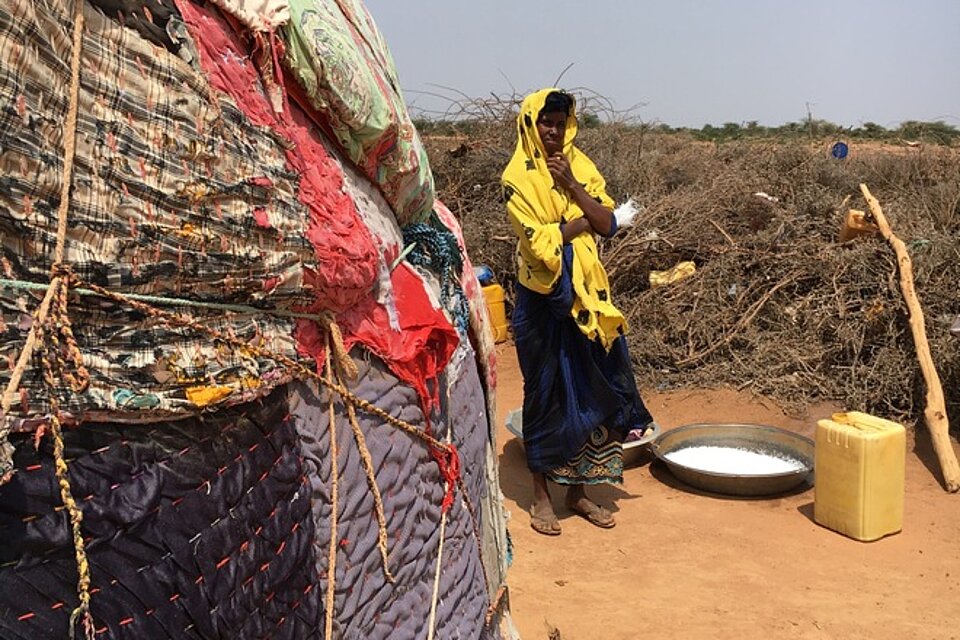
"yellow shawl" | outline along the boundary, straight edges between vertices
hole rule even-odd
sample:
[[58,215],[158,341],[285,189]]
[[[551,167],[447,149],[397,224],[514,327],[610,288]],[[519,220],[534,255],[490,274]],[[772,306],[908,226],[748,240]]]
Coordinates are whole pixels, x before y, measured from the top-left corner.
[[[558,89],[547,88],[530,95],[523,101],[517,121],[518,140],[514,154],[501,178],[509,218],[518,238],[518,282],[536,293],[547,294],[552,290],[561,274],[562,256],[561,222],[569,222],[584,215],[580,207],[560,188],[553,188],[553,179],[546,165],[546,154],[537,130],[536,121],[548,94]],[[596,242],[592,234],[582,233],[571,241],[574,256],[571,277],[574,290],[574,301],[571,313],[581,331],[590,339],[600,341],[607,350],[615,339],[626,332],[626,323],[622,314],[612,303],[608,277],[599,259]],[[563,149],[575,178],[585,186],[586,191],[608,209],[613,209],[614,203],[605,190],[605,182],[593,162],[572,143],[578,132],[574,105],[568,115]]]

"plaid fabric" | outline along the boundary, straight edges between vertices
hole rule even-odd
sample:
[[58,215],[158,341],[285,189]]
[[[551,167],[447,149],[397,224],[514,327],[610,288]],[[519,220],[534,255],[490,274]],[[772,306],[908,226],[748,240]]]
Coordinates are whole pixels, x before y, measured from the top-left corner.
[[[85,12],[80,104],[66,259],[80,278],[112,290],[285,309],[315,300],[302,282],[316,267],[315,251],[306,238],[307,211],[297,197],[298,178],[285,163],[286,142],[267,129],[253,126],[229,98],[211,95],[208,83],[183,61],[87,6]],[[0,267],[5,278],[46,283],[54,251],[63,161],[63,125],[68,104],[71,3],[12,0],[0,5]],[[84,396],[67,398],[66,408],[72,412],[136,418],[147,408],[153,418],[198,410],[186,390],[199,385],[228,386],[232,403],[266,391],[281,379],[272,364],[227,349],[191,332],[167,329],[114,305],[88,298],[72,307],[71,320],[93,380]],[[245,341],[264,345],[292,357],[296,353],[291,321],[266,314],[245,315],[186,308],[178,309]],[[11,363],[22,347],[41,294],[0,288],[0,355]],[[19,415],[46,410],[36,367],[24,377]],[[10,371],[2,371],[0,384],[6,385]]]

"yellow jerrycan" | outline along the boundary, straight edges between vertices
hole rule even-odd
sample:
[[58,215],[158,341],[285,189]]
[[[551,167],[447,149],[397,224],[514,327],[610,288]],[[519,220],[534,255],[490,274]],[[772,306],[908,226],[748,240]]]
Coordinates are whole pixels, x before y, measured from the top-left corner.
[[905,429],[901,424],[859,412],[835,413],[832,418],[818,421],[815,437],[814,471],[815,485],[814,520],[821,525],[860,541],[872,541],[901,530],[903,521],[906,442]]
[[499,343],[508,339],[508,321],[506,317],[505,306],[505,297],[503,288],[498,284],[493,283],[482,287],[482,292],[485,298],[489,314],[491,328],[495,342]]

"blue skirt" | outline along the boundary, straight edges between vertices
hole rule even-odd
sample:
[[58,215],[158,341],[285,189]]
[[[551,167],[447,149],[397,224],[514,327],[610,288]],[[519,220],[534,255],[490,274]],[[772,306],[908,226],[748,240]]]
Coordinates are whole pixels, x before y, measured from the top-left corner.
[[624,336],[616,339],[608,352],[599,342],[588,339],[579,329],[570,313],[573,300],[573,289],[569,274],[572,261],[572,247],[564,246],[563,272],[553,291],[546,295],[535,293],[518,284],[512,322],[516,348],[524,382],[523,423],[524,444],[529,468],[532,472],[548,473],[573,462],[602,426],[608,439],[621,443],[630,430],[647,426],[653,420],[638,393]]

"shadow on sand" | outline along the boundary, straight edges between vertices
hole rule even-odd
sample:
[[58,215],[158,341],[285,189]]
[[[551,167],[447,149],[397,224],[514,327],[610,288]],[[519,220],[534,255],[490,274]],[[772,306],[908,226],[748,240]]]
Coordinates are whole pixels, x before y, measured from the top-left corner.
[[[513,501],[524,511],[529,511],[533,501],[532,484],[522,444],[519,439],[512,437],[505,444],[499,459],[499,466],[501,490],[506,498]],[[621,486],[606,484],[587,487],[587,494],[590,499],[614,513],[619,511],[618,502],[626,500],[633,500],[640,497],[623,490]],[[561,520],[574,515],[564,504],[565,486],[550,482],[548,487],[556,514]],[[630,473],[631,469],[647,464],[648,460],[625,469],[625,473]]]
[[[933,448],[931,437],[924,421],[921,419],[917,423],[914,429],[914,445],[913,452],[929,472],[937,481],[945,491],[946,486],[937,456]],[[954,431],[951,435],[951,441],[957,437]]]

